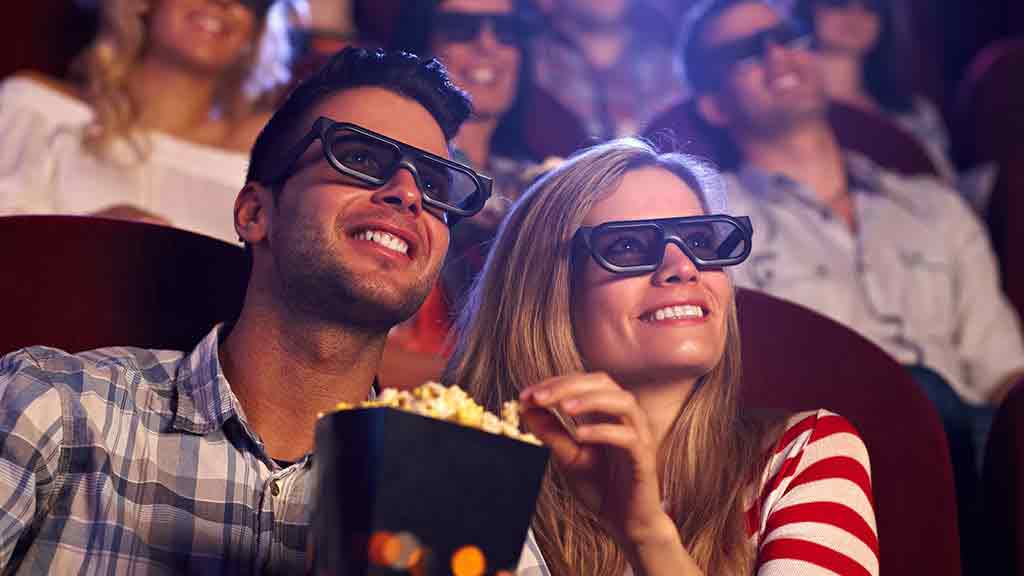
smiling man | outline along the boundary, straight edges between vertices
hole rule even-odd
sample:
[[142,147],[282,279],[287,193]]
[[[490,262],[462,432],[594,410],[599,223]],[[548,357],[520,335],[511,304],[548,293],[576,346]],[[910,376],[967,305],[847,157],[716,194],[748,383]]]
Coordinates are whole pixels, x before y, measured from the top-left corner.
[[929,177],[908,178],[886,171],[864,157],[841,148],[826,118],[827,100],[808,37],[767,2],[752,0],[711,0],[691,15],[691,30],[683,56],[699,112],[707,124],[725,133],[741,154],[744,163],[728,182],[730,207],[750,216],[760,236],[746,265],[736,272],[735,282],[800,303],[854,329],[908,367],[939,410],[951,442],[962,503],[973,498],[974,453],[983,445],[993,408],[1024,369],[1024,344],[1017,316],[1000,289],[997,266],[983,226],[954,190]]
[[350,49],[339,54],[319,73],[299,86],[272,118],[254,145],[247,183],[235,202],[234,225],[251,256],[251,275],[242,313],[235,324],[218,326],[189,354],[118,347],[73,355],[49,348],[31,348],[0,358],[0,565],[5,573],[195,573],[212,574],[301,573],[305,570],[313,435],[316,415],[341,401],[358,402],[371,394],[388,329],[414,313],[435,281],[448,246],[449,225],[481,208],[489,193],[490,179],[448,159],[448,143],[470,112],[469,102],[436,61],[423,61],[411,55]]

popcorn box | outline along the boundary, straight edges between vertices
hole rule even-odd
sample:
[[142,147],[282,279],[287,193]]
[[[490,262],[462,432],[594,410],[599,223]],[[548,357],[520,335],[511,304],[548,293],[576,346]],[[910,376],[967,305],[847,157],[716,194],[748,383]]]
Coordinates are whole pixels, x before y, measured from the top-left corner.
[[[436,575],[445,574],[492,574],[500,570],[514,571],[520,555],[548,459],[548,448],[450,422],[386,407],[373,407],[337,411],[321,417],[317,425],[314,464],[317,470],[317,490],[313,514],[315,573],[351,576],[394,574]],[[461,563],[462,570],[453,568],[453,561]]]

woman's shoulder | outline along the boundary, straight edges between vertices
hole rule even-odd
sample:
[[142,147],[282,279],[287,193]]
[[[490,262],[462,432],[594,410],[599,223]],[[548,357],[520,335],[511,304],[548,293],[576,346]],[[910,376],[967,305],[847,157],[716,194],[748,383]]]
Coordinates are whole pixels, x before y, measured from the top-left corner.
[[782,416],[782,420],[777,428],[778,432],[773,442],[775,454],[784,453],[790,453],[795,450],[804,450],[809,446],[817,442],[841,440],[843,444],[851,444],[863,446],[863,441],[855,426],[843,416],[825,409],[818,409],[786,414]]
[[[826,567],[842,555],[844,564],[861,567],[858,573],[878,574],[878,545],[868,452],[856,428],[845,418],[827,410],[814,410],[787,415],[773,439],[771,454],[758,485],[753,486],[751,505],[748,509],[748,528],[759,551],[759,566],[771,566],[780,573],[790,573],[792,569],[809,564]],[[822,556],[822,550],[828,550],[828,558]]]
[[88,104],[83,100],[80,88],[69,82],[35,71],[27,70],[18,72],[2,81],[0,86],[3,96],[4,106],[13,109],[26,108],[44,112],[54,123],[88,121],[92,116],[92,111]]
[[856,427],[844,417],[828,410],[819,409],[788,414],[782,417],[765,439],[768,446],[767,462],[761,477],[761,493],[763,494],[806,481],[812,477],[818,480],[825,480],[829,478],[851,480],[860,485],[870,494],[870,461],[866,446]]

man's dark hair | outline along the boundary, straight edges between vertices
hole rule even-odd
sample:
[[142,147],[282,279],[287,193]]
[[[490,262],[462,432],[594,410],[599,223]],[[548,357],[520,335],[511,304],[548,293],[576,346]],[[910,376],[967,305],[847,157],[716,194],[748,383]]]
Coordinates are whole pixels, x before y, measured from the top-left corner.
[[[251,151],[246,181],[275,184],[263,181],[280,169],[281,158],[311,126],[312,119],[308,118],[309,112],[324,98],[348,89],[363,87],[379,87],[416,101],[431,114],[443,131],[446,140],[451,141],[471,112],[470,98],[452,83],[443,65],[435,59],[425,60],[406,52],[377,50],[349,47],[336,54],[317,72],[299,84],[276,111],[259,135]],[[367,101],[366,106],[374,106],[373,102]]]
[[716,88],[721,72],[709,58],[709,52],[703,37],[707,29],[723,12],[738,4],[754,1],[759,1],[773,7],[772,3],[765,0],[707,0],[696,3],[686,14],[681,37],[681,62],[685,79],[695,94],[706,93]]

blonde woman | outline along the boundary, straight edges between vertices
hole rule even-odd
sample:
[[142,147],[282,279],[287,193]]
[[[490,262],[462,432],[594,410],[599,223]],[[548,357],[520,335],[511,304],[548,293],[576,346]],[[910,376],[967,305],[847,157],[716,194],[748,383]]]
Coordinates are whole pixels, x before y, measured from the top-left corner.
[[467,388],[492,410],[517,397],[525,406],[524,421],[553,451],[532,527],[531,542],[519,574],[594,575],[878,574],[878,553],[867,451],[855,429],[843,418],[823,410],[775,418],[754,416],[739,407],[740,354],[733,286],[726,269],[746,259],[752,238],[749,220],[725,216],[712,172],[685,156],[659,153],[639,140],[617,140],[580,153],[527,191],[504,222],[458,327],[458,341],[444,378]]
[[232,221],[233,201],[244,180],[247,153],[268,116],[270,95],[289,78],[286,14],[270,0],[100,0],[99,34],[75,62],[74,84],[30,73],[17,75],[0,84],[0,214],[25,213],[89,214],[170,224],[231,241],[235,239]]

